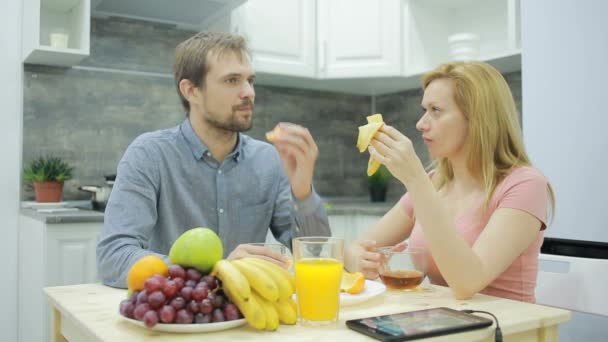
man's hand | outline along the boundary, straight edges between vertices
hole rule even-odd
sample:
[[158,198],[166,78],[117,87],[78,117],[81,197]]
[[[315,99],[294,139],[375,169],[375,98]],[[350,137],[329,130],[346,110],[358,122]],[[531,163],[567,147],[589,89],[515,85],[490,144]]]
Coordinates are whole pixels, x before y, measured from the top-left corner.
[[279,123],[275,131],[280,133],[274,135],[272,140],[283,162],[284,167],[294,195],[299,200],[304,200],[309,196],[312,190],[312,181],[315,163],[319,153],[318,148],[308,129],[298,125],[287,123]]
[[239,244],[230,254],[227,258],[229,260],[238,259],[248,257],[257,257],[277,264],[282,267],[287,269],[289,268],[288,261],[282,254],[273,251],[265,247],[261,246],[257,246],[246,244]]

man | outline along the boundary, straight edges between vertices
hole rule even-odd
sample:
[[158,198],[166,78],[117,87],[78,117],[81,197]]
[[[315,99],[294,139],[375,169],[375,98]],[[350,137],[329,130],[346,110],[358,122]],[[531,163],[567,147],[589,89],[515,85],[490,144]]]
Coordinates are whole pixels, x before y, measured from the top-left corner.
[[126,287],[126,276],[131,265],[144,255],[155,254],[166,259],[173,242],[186,230],[201,226],[213,229],[223,241],[225,257],[230,259],[253,255],[279,260],[281,257],[261,247],[245,245],[251,242],[264,242],[269,227],[275,238],[289,247],[295,236],[329,236],[330,232],[327,217],[320,198],[312,188],[312,178],[318,149],[308,129],[292,124],[279,124],[280,134],[274,136],[274,146],[251,138],[241,133],[251,128],[255,97],[253,84],[255,77],[244,38],[227,33],[200,33],[178,45],[175,55],[174,76],[180,98],[187,113],[187,119],[177,127],[144,134],[135,139],[119,162],[116,181],[105,212],[104,226],[97,247],[97,265],[102,281],[109,286]]

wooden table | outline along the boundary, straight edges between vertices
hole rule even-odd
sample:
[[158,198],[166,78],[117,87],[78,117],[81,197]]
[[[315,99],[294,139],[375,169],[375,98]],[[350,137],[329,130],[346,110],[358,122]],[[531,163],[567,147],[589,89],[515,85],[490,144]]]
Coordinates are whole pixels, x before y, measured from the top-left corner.
[[[489,311],[496,315],[502,328],[504,341],[558,341],[558,325],[570,319],[570,311],[482,295],[477,295],[469,300],[455,300],[449,289],[435,286],[432,291],[418,292],[408,292],[388,291],[366,302],[341,309],[340,320],[335,326],[315,327],[281,325],[276,332],[257,331],[247,325],[237,328],[218,332],[195,334],[174,334],[160,333],[135,326],[121,319],[118,312],[119,302],[126,297],[126,290],[115,289],[98,284],[75,285],[44,288],[52,307],[52,341],[126,341],[130,342],[155,340],[154,341],[220,341],[232,340],[237,341],[265,340],[265,342],[280,341],[373,341],[372,339],[345,327],[345,320],[364,317],[443,306],[459,309],[473,309]],[[425,341],[494,341],[494,326],[483,329],[426,339]]]

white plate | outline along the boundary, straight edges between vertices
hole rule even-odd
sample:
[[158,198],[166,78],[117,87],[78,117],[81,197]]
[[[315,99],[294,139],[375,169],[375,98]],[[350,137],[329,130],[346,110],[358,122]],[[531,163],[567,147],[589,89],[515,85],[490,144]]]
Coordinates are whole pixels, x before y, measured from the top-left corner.
[[211,332],[225,330],[241,326],[246,324],[246,319],[241,319],[216,323],[196,324],[156,324],[153,328],[148,328],[143,322],[128,318],[118,314],[121,319],[125,321],[143,328],[161,332],[182,333],[192,333]]
[[370,280],[366,280],[364,289],[361,293],[357,294],[350,294],[342,292],[340,294],[340,306],[348,306],[357,304],[371,299],[381,294],[386,291],[385,285],[379,282],[374,281]]

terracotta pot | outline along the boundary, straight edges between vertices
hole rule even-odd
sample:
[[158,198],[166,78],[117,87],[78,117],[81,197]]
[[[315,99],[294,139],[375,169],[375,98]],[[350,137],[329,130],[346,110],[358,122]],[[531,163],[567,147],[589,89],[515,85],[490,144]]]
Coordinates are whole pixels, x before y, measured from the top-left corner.
[[35,192],[36,202],[61,202],[62,197],[64,182],[34,182],[33,184]]

